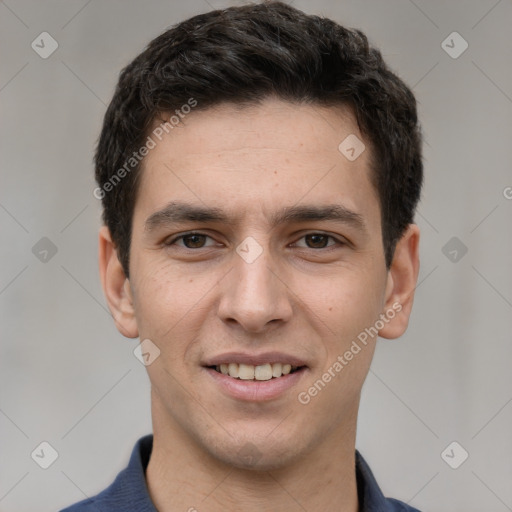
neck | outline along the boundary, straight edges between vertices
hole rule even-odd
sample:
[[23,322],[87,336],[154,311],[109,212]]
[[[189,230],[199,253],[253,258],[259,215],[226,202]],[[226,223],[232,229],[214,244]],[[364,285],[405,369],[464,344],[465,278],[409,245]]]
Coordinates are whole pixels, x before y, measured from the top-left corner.
[[146,473],[147,484],[152,501],[159,512],[202,512],[206,510],[213,512],[238,511],[242,508],[246,512],[269,510],[277,512],[316,512],[358,512],[358,505],[355,466],[355,418],[350,427],[333,431],[316,447],[309,453],[296,460],[294,464],[265,471],[241,469],[226,464],[209,454],[176,425],[164,420],[165,414],[155,414],[155,404],[153,404],[153,424],[154,434],[153,447]]

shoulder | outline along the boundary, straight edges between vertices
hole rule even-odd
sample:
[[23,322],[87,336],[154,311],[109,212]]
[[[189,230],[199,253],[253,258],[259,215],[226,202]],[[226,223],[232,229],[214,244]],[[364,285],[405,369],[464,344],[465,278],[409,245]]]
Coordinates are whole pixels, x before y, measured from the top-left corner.
[[419,510],[406,504],[401,501],[391,498],[386,498],[386,500],[389,505],[389,512],[420,512]]
[[356,449],[356,471],[358,492],[361,512],[370,512],[374,511],[385,512],[420,512],[419,510],[393,498],[388,498],[384,496],[368,464],[359,452]]
[[103,510],[99,506],[95,504],[96,498],[89,498],[74,504],[66,508],[61,510],[60,512],[90,512],[94,511],[97,512]]
[[139,439],[133,449],[128,466],[119,473],[111,485],[95,496],[87,498],[60,511],[61,512],[112,512],[119,511],[125,512],[132,510],[139,512],[156,512],[150,499],[145,480],[145,470],[149,461],[152,447],[153,435],[148,435]]

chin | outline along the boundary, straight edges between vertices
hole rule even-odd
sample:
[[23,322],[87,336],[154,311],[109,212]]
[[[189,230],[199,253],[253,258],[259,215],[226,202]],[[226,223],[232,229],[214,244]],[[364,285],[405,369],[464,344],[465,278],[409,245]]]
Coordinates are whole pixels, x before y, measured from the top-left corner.
[[217,446],[215,450],[210,450],[213,457],[227,465],[243,470],[256,471],[264,471],[275,470],[289,465],[299,456],[297,444],[297,440],[290,438],[286,440],[281,440],[277,443],[267,437],[258,440],[246,438],[226,443],[222,446]]

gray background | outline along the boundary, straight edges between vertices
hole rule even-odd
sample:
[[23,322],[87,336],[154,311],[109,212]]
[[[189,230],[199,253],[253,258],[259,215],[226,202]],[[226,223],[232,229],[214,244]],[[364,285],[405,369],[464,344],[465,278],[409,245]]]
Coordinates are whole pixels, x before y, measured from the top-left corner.
[[[179,20],[207,10],[237,3],[219,0],[161,1],[9,1],[0,3],[0,44],[2,49],[0,95],[2,106],[0,216],[1,237],[0,298],[1,371],[0,376],[0,512],[52,511],[102,490],[126,464],[135,439],[151,431],[148,381],[144,366],[132,355],[138,341],[124,339],[115,328],[106,308],[98,278],[96,237],[100,221],[99,202],[93,197],[92,150],[119,71],[154,37]],[[512,379],[511,364],[512,273],[511,258],[512,172],[512,72],[512,0],[452,1],[293,1],[293,5],[308,12],[326,15],[348,26],[362,29],[417,95],[425,136],[426,184],[417,219],[422,231],[420,280],[409,330],[400,340],[379,342],[373,366],[364,388],[357,445],[370,464],[385,493],[426,511],[500,512],[512,509]],[[51,443],[59,456],[45,471],[30,456],[43,440]],[[30,46],[46,30],[60,45],[48,59],[41,58]],[[455,30],[470,44],[458,58],[451,58],[441,44]],[[451,464],[460,462],[463,448],[470,456],[458,469],[452,469],[440,455],[453,440],[461,445],[448,453]],[[462,39],[447,39],[452,52],[461,49]],[[47,236],[58,250],[53,257],[47,241],[39,242]]]

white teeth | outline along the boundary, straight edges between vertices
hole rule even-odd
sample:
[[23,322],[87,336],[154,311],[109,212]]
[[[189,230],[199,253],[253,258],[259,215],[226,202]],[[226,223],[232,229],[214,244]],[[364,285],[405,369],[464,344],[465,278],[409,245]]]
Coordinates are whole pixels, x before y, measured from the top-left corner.
[[236,363],[229,363],[228,368],[229,375],[234,378],[238,378],[239,376],[239,365]]
[[264,381],[283,376],[288,374],[292,371],[298,368],[289,364],[276,363],[270,364],[268,363],[256,366],[247,364],[227,363],[222,363],[214,368],[219,372],[225,375],[228,375],[233,378],[238,378],[242,380],[255,380]]
[[239,378],[243,380],[253,380],[255,375],[255,368],[253,365],[239,364],[238,375]]
[[272,370],[272,376],[275,377],[280,377],[282,374],[282,364],[280,363],[276,363],[272,365],[273,369]]
[[254,375],[256,380],[264,381],[265,380],[269,380],[272,378],[273,374],[273,370],[271,365],[269,364],[263,364],[265,365],[260,365],[255,367]]

